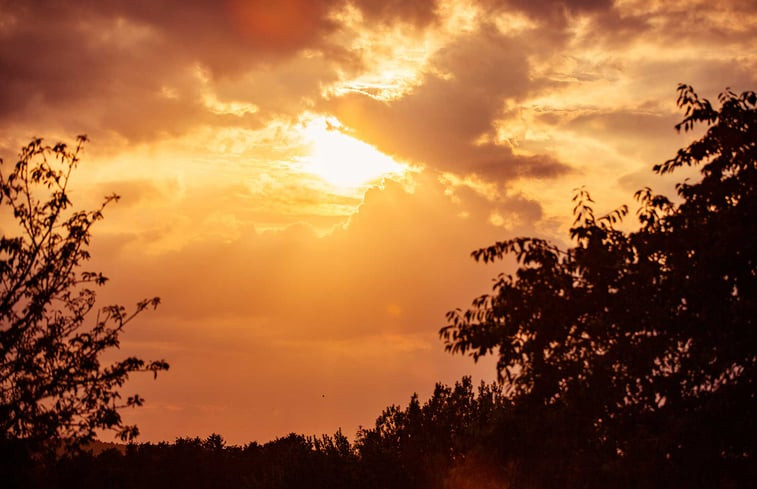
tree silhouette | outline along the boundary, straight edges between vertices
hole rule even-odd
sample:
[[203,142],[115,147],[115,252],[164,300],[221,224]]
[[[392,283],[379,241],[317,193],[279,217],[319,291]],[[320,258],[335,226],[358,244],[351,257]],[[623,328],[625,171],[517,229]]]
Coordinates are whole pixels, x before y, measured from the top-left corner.
[[131,313],[118,304],[96,309],[94,287],[102,286],[108,280],[102,274],[80,269],[90,256],[87,250],[92,225],[103,217],[102,209],[119,198],[115,194],[105,198],[100,208],[90,211],[72,210],[67,186],[87,137],[79,136],[74,151],[62,143],[49,147],[37,138],[21,150],[18,162],[6,173],[0,170],[0,207],[3,236],[0,240],[0,440],[20,440],[32,450],[63,444],[70,447],[92,439],[97,429],[115,429],[124,440],[137,435],[136,427],[123,425],[119,412],[121,407],[142,405],[143,400],[137,394],[122,400],[119,390],[132,372],[165,370],[169,367],[165,361],[147,362],[134,356],[109,364],[100,363],[103,353],[119,346],[119,337],[125,325],[144,309],[158,306],[158,297],[141,301]]
[[757,97],[754,92],[720,94],[718,110],[684,84],[678,87],[678,104],[686,113],[677,130],[689,131],[699,124],[707,125],[706,133],[653,171],[667,174],[682,166],[701,165],[701,179],[677,184],[678,203],[647,188],[637,192],[639,229],[628,233],[614,227],[628,213],[625,206],[607,215],[595,218],[588,192],[579,189],[575,197],[575,221],[570,233],[575,245],[565,250],[538,238],[515,238],[472,252],[474,259],[489,262],[512,253],[520,265],[514,275],[499,275],[491,294],[474,299],[471,309],[451,311],[440,333],[448,351],[478,357],[496,352],[498,372],[526,424],[539,425],[538,433],[524,434],[530,428],[517,424],[510,432],[520,432],[522,441],[540,445],[535,451],[544,462],[555,448],[563,463],[534,465],[531,469],[543,485],[582,486],[624,482],[630,486],[716,486],[736,479],[744,483],[754,476],[757,348],[756,308],[757,278]]
[[470,377],[465,377],[452,387],[437,383],[430,399],[422,405],[416,395],[412,396],[407,407],[390,406],[378,417],[373,428],[359,430],[355,445],[365,471],[364,484],[368,487],[390,487],[435,488],[462,486],[461,477],[474,487],[483,487],[486,481],[500,482],[505,476],[498,468],[482,476],[481,466],[493,467],[487,454],[492,429],[503,421],[510,407],[509,401],[505,399],[498,385],[481,384],[478,389],[474,388]]
[[38,472],[38,479],[22,487],[27,488],[37,487],[44,488],[50,487],[83,489],[92,488],[120,488],[161,489],[166,487],[217,488],[241,487],[283,489],[315,488],[332,489],[365,488],[364,477],[359,470],[358,461],[346,437],[339,431],[332,436],[308,437],[292,433],[264,444],[253,442],[243,447],[225,444],[219,434],[214,434],[206,438],[178,438],[175,443],[143,444],[129,444],[121,450],[107,450],[95,455],[85,452],[59,458],[56,462]]

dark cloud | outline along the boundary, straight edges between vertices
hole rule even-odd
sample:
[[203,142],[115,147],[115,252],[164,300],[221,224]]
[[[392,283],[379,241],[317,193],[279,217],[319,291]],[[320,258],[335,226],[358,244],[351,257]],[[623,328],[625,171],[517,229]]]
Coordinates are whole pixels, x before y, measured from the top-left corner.
[[[251,69],[274,65],[288,59],[303,48],[319,48],[324,36],[335,26],[327,17],[329,2],[284,0],[279,2],[133,1],[39,1],[33,2],[5,2],[0,7],[3,20],[0,26],[0,122],[48,129],[52,120],[60,132],[117,133],[132,141],[146,140],[183,132],[201,122],[223,124],[223,119],[203,105],[203,83],[232,82]],[[304,73],[295,91],[316,93],[324,78],[307,72],[310,89],[305,91]],[[238,125],[259,126],[261,114],[233,121]],[[202,83],[197,74],[198,68],[208,80]],[[244,101],[258,95],[248,93]]]
[[655,35],[663,40],[689,45],[697,45],[715,43],[722,45],[727,45],[735,42],[742,43],[749,40],[757,40],[757,33],[753,27],[754,17],[757,12],[757,3],[753,0],[722,0],[718,1],[704,1],[684,3],[672,2],[668,3],[664,2],[653,12],[640,11],[635,13],[640,16],[648,15],[654,18],[656,24]]
[[743,17],[757,13],[757,0],[705,0],[625,3],[618,5],[612,0],[487,0],[483,2],[485,9],[493,14],[505,12],[521,12],[537,23],[545,35],[554,35],[569,27],[572,20],[579,17],[587,23],[583,33],[586,41],[616,48],[633,42],[641,36],[665,43],[694,45],[742,43],[756,40],[757,32],[750,27],[754,20]]
[[174,50],[184,56],[195,59],[220,77],[241,69],[247,69],[251,63],[275,59],[276,56],[288,55],[302,48],[318,46],[324,34],[337,26],[327,17],[333,2],[323,0],[279,0],[275,2],[260,0],[228,0],[216,2],[203,0],[180,1],[176,0],[157,2],[146,0],[123,2],[116,0],[102,2],[98,0],[90,2],[89,8],[104,11],[104,15],[112,17],[124,17],[155,28],[169,42]]
[[[12,12],[14,20],[0,46],[0,83],[4,88],[0,97],[0,120],[37,126],[50,124],[51,119],[66,132],[90,132],[101,126],[138,138],[151,128],[177,129],[200,113],[199,98],[185,91],[183,99],[170,99],[161,95],[162,83],[173,84],[177,67],[171,60],[162,61],[159,51],[165,47],[163,39],[141,26],[87,11],[65,10],[58,8],[31,9],[30,5]],[[133,38],[138,34],[145,35],[140,39]],[[120,36],[133,36],[125,40]]]
[[683,46],[708,48],[714,45],[723,47],[736,46],[757,42],[757,32],[752,27],[757,9],[757,1],[730,0],[708,1],[666,2],[647,6],[643,2],[630,8],[621,9],[617,8],[601,12],[589,19],[589,40],[597,43],[601,43],[609,48],[616,48],[643,39],[648,42],[654,42],[661,46],[679,47]]
[[[150,125],[170,130],[169,120],[180,122],[197,119],[202,110],[196,92],[180,90],[175,99],[167,99],[161,92],[162,87],[182,84],[176,78],[188,78],[186,71],[199,64],[214,81],[234,78],[256,67],[275,65],[303,48],[324,49],[333,54],[338,47],[327,46],[324,37],[338,27],[328,15],[345,1],[317,0],[228,0],[216,2],[201,0],[164,1],[140,0],[125,2],[113,0],[82,1],[36,0],[27,2],[3,2],[0,6],[3,21],[0,26],[0,82],[4,89],[0,97],[0,119],[30,112],[39,116],[38,106],[57,108],[64,119],[74,119],[68,111],[76,111],[84,101],[91,106],[115,102],[117,106],[107,109],[122,115],[103,121],[130,137],[140,137],[135,127],[120,128],[118,121],[134,120],[128,109],[142,110]],[[422,25],[434,19],[434,2],[382,2],[359,0],[355,4],[365,12],[368,22],[402,20]],[[316,90],[324,80],[310,72],[310,90]],[[119,108],[117,100],[125,101]]]

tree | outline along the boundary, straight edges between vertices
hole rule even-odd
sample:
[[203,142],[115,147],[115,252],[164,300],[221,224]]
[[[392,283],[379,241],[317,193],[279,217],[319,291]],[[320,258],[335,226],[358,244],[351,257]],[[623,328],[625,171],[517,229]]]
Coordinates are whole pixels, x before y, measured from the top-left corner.
[[169,365],[163,361],[148,362],[132,356],[107,365],[101,361],[102,354],[119,346],[119,337],[127,323],[146,308],[158,306],[158,297],[141,301],[131,313],[118,304],[96,309],[94,287],[103,286],[107,280],[102,274],[81,269],[90,256],[88,250],[91,227],[103,217],[102,209],[119,198],[115,194],[107,197],[99,208],[91,211],[73,210],[67,186],[87,137],[79,136],[74,151],[62,143],[49,147],[37,138],[22,149],[17,163],[6,173],[0,170],[0,207],[3,236],[0,240],[0,440],[22,440],[34,450],[59,445],[74,446],[92,439],[97,429],[115,429],[123,440],[137,436],[137,427],[123,425],[119,411],[121,407],[142,405],[143,399],[136,394],[122,401],[119,391],[131,372],[166,370]]
[[422,405],[414,393],[406,409],[392,404],[377,419],[374,428],[359,430],[355,446],[365,470],[364,484],[369,487],[410,487],[414,488],[471,487],[500,487],[505,475],[501,469],[481,470],[489,465],[487,454],[490,432],[497,421],[507,415],[510,407],[498,385],[481,384],[476,390],[470,377],[464,377],[452,387],[437,383],[430,399]]
[[677,184],[677,203],[646,188],[637,192],[639,228],[628,233],[614,227],[628,213],[625,206],[607,215],[595,218],[590,196],[583,188],[575,195],[574,224],[569,233],[575,245],[565,250],[538,238],[514,238],[472,252],[474,259],[490,262],[512,253],[520,265],[514,275],[500,274],[491,294],[474,299],[471,309],[451,311],[440,334],[448,351],[478,357],[496,352],[498,373],[515,405],[523,407],[523,423],[550,422],[553,429],[543,442],[564,447],[569,464],[587,472],[574,481],[563,472],[543,477],[562,480],[563,487],[586,485],[587,476],[599,482],[602,470],[618,486],[617,474],[624,474],[629,485],[654,486],[714,486],[753,479],[756,432],[753,416],[757,409],[755,377],[757,362],[757,194],[757,95],[753,92],[721,94],[719,110],[684,84],[678,87],[678,104],[686,113],[677,130],[689,131],[699,124],[707,125],[707,133],[652,170],[663,175],[683,166],[701,165],[701,179]]

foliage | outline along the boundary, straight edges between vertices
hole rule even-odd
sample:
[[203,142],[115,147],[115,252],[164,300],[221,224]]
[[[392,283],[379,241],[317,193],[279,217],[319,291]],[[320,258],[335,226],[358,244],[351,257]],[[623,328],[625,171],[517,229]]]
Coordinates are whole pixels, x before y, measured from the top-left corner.
[[0,239],[0,440],[21,440],[33,449],[62,443],[72,446],[92,439],[96,429],[116,429],[124,440],[137,434],[136,427],[123,425],[118,409],[127,406],[139,406],[144,401],[137,394],[122,401],[119,391],[131,372],[146,371],[156,373],[169,367],[164,361],[147,362],[134,356],[106,365],[101,362],[101,355],[119,346],[119,337],[125,325],[144,309],[158,306],[158,297],[141,301],[131,313],[118,304],[95,309],[95,287],[102,286],[107,280],[102,273],[80,270],[89,257],[90,228],[103,217],[102,209],[119,198],[115,195],[108,196],[98,209],[91,211],[73,210],[67,187],[86,137],[80,136],[74,151],[62,143],[49,147],[37,138],[22,149],[17,163],[6,173],[0,172],[0,211],[3,217],[3,235]]
[[392,487],[437,488],[460,485],[459,478],[463,477],[471,485],[476,480],[475,487],[485,487],[485,481],[499,481],[504,475],[488,471],[482,474],[481,466],[493,467],[488,462],[486,446],[490,445],[489,441],[493,428],[501,423],[510,406],[497,385],[482,384],[475,390],[470,377],[465,377],[453,387],[437,384],[431,398],[422,405],[414,394],[407,407],[389,406],[377,419],[374,428],[360,430],[355,445],[366,472],[366,484],[376,488]]
[[144,444],[115,447],[95,454],[88,452],[61,458],[54,464],[37,473],[37,479],[24,487],[97,488],[163,488],[167,487],[216,488],[241,487],[245,488],[292,489],[304,487],[329,489],[352,488],[357,489],[365,487],[357,458],[346,438],[339,431],[332,436],[308,437],[293,433],[261,445],[255,442],[242,446],[226,445],[220,435],[211,435],[207,438],[179,438],[174,443]]
[[376,421],[375,428],[359,430],[354,446],[339,430],[332,436],[305,436],[293,433],[264,444],[254,442],[243,446],[227,445],[220,435],[213,434],[206,438],[179,438],[173,443],[94,446],[95,450],[63,457],[47,467],[29,470],[22,487],[129,488],[163,488],[169,486],[201,488],[242,487],[276,489],[301,488],[348,489],[393,488],[502,487],[504,474],[487,454],[497,433],[491,429],[500,425],[510,406],[497,386],[481,385],[475,390],[469,377],[451,387],[438,384],[431,398],[422,405],[415,394],[406,407],[390,406]]
[[637,192],[639,229],[627,233],[615,227],[627,212],[626,206],[600,218],[594,215],[589,194],[583,189],[575,194],[575,221],[570,234],[576,245],[565,250],[538,238],[514,238],[473,252],[474,259],[490,262],[512,253],[520,265],[514,275],[499,275],[491,294],[477,298],[470,309],[451,311],[440,333],[448,351],[472,355],[475,359],[492,352],[498,354],[498,371],[514,403],[528,410],[527,423],[558,419],[571,424],[569,432],[547,437],[542,443],[564,445],[573,467],[586,467],[585,478],[595,476],[597,467],[647,486],[670,484],[673,473],[677,484],[715,485],[753,470],[755,451],[755,368],[757,364],[756,296],[757,290],[757,97],[754,92],[720,94],[720,109],[698,96],[690,86],[680,85],[678,103],[686,115],[676,129],[689,131],[700,123],[709,126],[704,135],[653,170],[662,175],[683,166],[701,165],[701,180],[678,183],[676,202],[645,188]]

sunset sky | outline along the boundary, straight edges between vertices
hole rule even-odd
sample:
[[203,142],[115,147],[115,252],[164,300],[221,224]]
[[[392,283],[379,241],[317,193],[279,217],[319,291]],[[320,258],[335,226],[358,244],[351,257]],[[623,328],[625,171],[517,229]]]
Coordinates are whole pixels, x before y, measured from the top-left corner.
[[669,158],[693,137],[673,129],[682,116],[675,105],[677,83],[687,83],[712,101],[727,87],[737,91],[757,88],[757,0],[652,1],[640,0],[426,0],[181,0],[0,0],[0,156],[9,163],[32,136],[71,142],[82,132],[91,138],[73,181],[72,199],[77,207],[93,208],[111,191],[123,196],[94,231],[91,266],[112,279],[99,296],[104,303],[134,304],[143,297],[160,296],[164,304],[130,324],[120,352],[169,361],[171,370],[158,376],[134,376],[122,392],[146,397],[146,406],[124,413],[127,422],[139,424],[142,442],[221,433],[231,443],[268,440],[293,431],[306,434],[332,433],[340,426],[349,437],[392,403],[406,403],[413,391],[426,398],[437,381],[450,383],[467,374],[486,381],[495,378],[494,364],[446,354],[437,334],[447,310],[467,306],[474,297],[490,290],[493,276],[513,269],[512,261],[486,266],[470,259],[471,250],[517,235],[538,235],[568,246],[572,189],[586,185],[602,212],[633,201],[633,192],[644,185],[669,194],[686,172],[664,179],[652,175],[651,166]]

